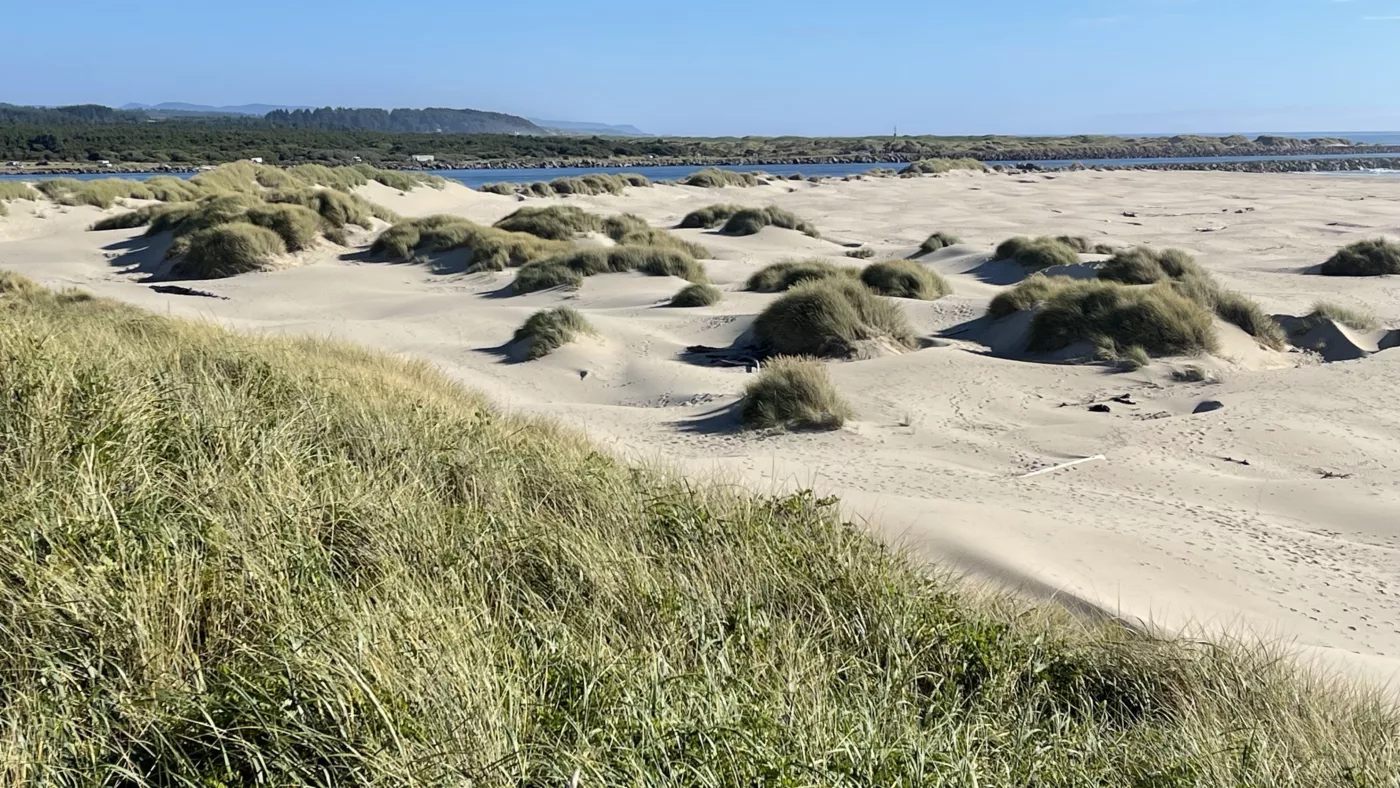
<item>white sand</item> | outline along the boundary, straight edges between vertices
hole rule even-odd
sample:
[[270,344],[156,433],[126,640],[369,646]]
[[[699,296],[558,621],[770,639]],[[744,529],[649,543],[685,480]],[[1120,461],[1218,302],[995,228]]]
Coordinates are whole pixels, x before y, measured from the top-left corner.
[[[679,359],[687,345],[729,345],[774,296],[737,292],[758,265],[802,254],[859,266],[838,243],[867,243],[885,257],[904,257],[935,229],[953,232],[968,242],[929,258],[954,283],[955,295],[935,303],[903,303],[920,334],[930,337],[981,316],[989,299],[1018,273],[983,261],[993,245],[1012,235],[1077,234],[1116,244],[1143,243],[1189,249],[1229,287],[1254,296],[1269,313],[1304,314],[1319,297],[1370,309],[1390,328],[1400,327],[1400,278],[1336,279],[1303,274],[1345,243],[1382,234],[1400,237],[1400,181],[1289,175],[1082,172],[1046,176],[966,175],[908,180],[778,184],[752,189],[633,188],[623,197],[569,198],[566,202],[602,213],[633,212],[660,226],[672,226],[689,210],[716,202],[780,205],[815,223],[825,241],[771,228],[749,239],[680,230],[715,252],[710,274],[727,294],[717,306],[682,310],[661,306],[685,282],[620,273],[589,278],[580,291],[508,296],[511,273],[440,277],[419,266],[342,260],[340,248],[310,253],[307,266],[189,285],[229,297],[225,300],[156,294],[124,271],[144,246],[138,231],[85,232],[98,210],[15,203],[0,224],[0,265],[52,285],[76,286],[164,313],[203,317],[242,329],[332,336],[426,358],[505,407],[560,420],[621,454],[739,481],[762,491],[797,487],[837,494],[881,536],[996,581],[1176,629],[1244,632],[1284,638],[1329,663],[1342,662],[1386,682],[1400,671],[1400,408],[1400,351],[1326,364],[1307,354],[1266,352],[1231,327],[1222,359],[1203,362],[1223,375],[1222,383],[1172,383],[1168,361],[1125,375],[1094,366],[1033,363],[990,355],[974,331],[912,354],[831,365],[832,379],[859,415],[843,431],[825,434],[759,435],[734,432],[729,410],[749,378],[743,369],[701,367]],[[533,363],[507,364],[498,351],[530,312],[564,302],[583,311],[602,334]],[[523,204],[459,187],[401,195],[374,184],[364,195],[409,216],[446,212],[489,223]],[[1022,479],[1037,469],[1101,453],[1107,459]],[[1089,413],[1086,406],[1125,393],[1136,405],[1109,402],[1110,414]],[[1223,411],[1191,415],[1204,399],[1224,402]],[[1379,338],[1352,335],[1353,344],[1375,351]]]

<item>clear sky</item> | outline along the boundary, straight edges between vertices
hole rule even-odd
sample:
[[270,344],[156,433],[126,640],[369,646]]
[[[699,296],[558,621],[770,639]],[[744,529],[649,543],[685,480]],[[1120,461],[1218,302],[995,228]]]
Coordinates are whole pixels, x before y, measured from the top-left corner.
[[161,0],[31,2],[0,0],[0,46],[10,64],[0,88],[0,101],[22,104],[161,102],[478,108],[549,119],[629,123],[655,133],[706,135],[775,134],[831,135],[901,133],[1079,133],[1400,130],[1400,0],[704,0],[493,0],[246,0],[238,4]]

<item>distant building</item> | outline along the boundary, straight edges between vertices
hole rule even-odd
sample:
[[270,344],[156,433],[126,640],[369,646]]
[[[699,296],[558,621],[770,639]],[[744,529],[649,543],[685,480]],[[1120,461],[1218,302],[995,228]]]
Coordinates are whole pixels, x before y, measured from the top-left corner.
[[264,162],[263,157],[252,157],[249,161],[255,164],[263,164]]
[[16,167],[16,168],[24,166],[22,162],[16,161],[10,161],[6,163],[6,167]]
[[352,157],[354,162],[360,162],[362,161],[362,157],[358,156],[354,156]]
[[412,155],[411,158],[415,163],[431,163],[435,161],[435,155],[419,155]]
[[105,167],[111,167],[112,165],[109,160],[98,160],[98,164]]

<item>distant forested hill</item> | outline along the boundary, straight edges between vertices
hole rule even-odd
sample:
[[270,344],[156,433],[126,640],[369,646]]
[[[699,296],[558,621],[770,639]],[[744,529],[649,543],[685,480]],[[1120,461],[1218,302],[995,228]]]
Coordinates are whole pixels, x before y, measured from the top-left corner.
[[523,118],[502,113],[463,109],[433,108],[419,109],[336,108],[326,107],[309,110],[275,110],[264,116],[268,123],[276,127],[339,131],[371,131],[397,133],[519,134],[547,134],[546,130]]
[[56,107],[45,107],[23,106],[0,103],[0,124],[49,124],[58,125],[132,123],[146,122],[148,119],[144,112],[119,110],[101,105],[76,105]]

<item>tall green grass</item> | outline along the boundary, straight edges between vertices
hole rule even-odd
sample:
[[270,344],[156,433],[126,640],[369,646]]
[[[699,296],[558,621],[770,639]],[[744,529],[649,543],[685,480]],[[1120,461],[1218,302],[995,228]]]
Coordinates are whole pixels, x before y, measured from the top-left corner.
[[40,194],[23,182],[9,181],[0,181],[0,216],[7,215],[6,201],[17,200],[35,201],[40,198]]
[[971,594],[839,520],[835,503],[806,493],[763,499],[623,465],[563,430],[501,413],[429,367],[324,341],[237,337],[209,323],[183,323],[99,300],[4,287],[0,300],[0,563],[5,569],[0,589],[0,761],[7,784],[57,786],[695,785],[1103,786],[1109,788],[1384,786],[1400,768],[1398,713],[1389,701],[1305,678],[1263,648],[1148,639],[1110,623],[1079,622],[1058,611]]

